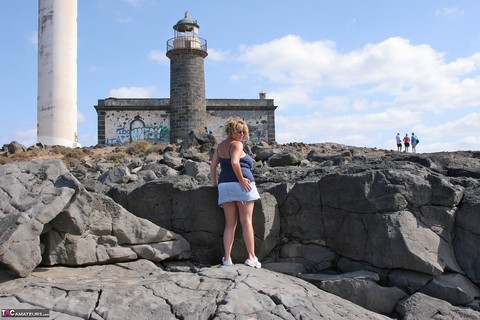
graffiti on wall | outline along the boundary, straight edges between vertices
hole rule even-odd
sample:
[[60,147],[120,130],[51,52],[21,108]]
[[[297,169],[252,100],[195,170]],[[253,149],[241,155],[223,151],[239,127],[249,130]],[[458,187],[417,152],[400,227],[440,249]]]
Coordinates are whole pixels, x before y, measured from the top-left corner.
[[[248,126],[249,132],[249,136],[248,138],[251,142],[256,143],[263,141],[268,142],[268,132],[267,128],[263,125],[257,125],[247,124]],[[221,125],[216,128],[214,134],[216,138],[221,140],[226,138],[225,131],[225,125]],[[215,133],[219,132],[223,134],[221,134],[217,136]]]
[[249,133],[249,140],[255,143],[257,143],[261,141],[268,141],[268,132],[264,125],[254,125],[250,124],[248,125]]
[[155,143],[164,142],[169,143],[169,128],[163,125],[153,126],[146,126],[143,120],[137,115],[130,124],[130,128],[121,127],[117,127],[115,132],[116,136],[114,137],[106,137],[105,145],[111,145],[115,144],[124,145],[133,142],[141,140],[146,140]]
[[248,138],[251,142],[256,143],[263,141],[269,141],[269,129],[268,114],[263,111],[254,111],[253,113],[247,112],[244,113],[236,111],[220,111],[216,110],[211,112],[207,116],[206,123],[208,124],[208,128],[212,130],[214,135],[217,140],[222,140],[226,138],[225,129],[225,122],[230,117],[241,117],[246,122],[249,129],[249,136]]

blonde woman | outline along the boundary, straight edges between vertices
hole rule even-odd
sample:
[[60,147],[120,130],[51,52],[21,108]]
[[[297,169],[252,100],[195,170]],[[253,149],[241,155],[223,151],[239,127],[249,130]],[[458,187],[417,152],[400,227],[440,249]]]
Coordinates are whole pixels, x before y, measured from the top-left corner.
[[[253,159],[244,151],[243,140],[248,137],[248,128],[245,122],[240,118],[236,117],[227,119],[225,127],[225,131],[227,138],[219,144],[212,158],[211,163],[210,170],[213,186],[218,186],[218,205],[224,208],[225,222],[226,222],[223,236],[224,256],[222,259],[222,265],[227,266],[233,265],[231,255],[238,218],[240,219],[243,237],[248,254],[245,264],[255,268],[261,268],[261,264],[258,260],[255,254],[254,235],[252,220],[254,205],[254,201],[260,198],[256,188],[252,172],[253,164]],[[220,174],[217,179],[217,167],[219,163],[221,168]]]

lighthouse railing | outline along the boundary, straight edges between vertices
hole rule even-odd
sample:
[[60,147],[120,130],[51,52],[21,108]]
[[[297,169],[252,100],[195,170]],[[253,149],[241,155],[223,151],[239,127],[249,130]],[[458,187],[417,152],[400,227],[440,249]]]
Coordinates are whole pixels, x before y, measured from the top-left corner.
[[201,50],[206,52],[207,50],[207,42],[205,39],[197,37],[191,36],[183,36],[185,37],[180,37],[172,38],[167,41],[167,51],[169,51],[175,49],[196,49]]

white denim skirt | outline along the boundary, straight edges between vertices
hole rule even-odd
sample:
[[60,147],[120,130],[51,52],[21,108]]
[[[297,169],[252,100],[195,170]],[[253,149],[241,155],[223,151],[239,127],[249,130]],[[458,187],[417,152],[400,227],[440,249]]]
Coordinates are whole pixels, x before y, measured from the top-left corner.
[[260,197],[256,187],[255,182],[250,182],[251,190],[247,192],[247,191],[243,190],[239,182],[226,182],[218,184],[218,205],[221,206],[226,202],[243,202],[254,201],[260,199]]

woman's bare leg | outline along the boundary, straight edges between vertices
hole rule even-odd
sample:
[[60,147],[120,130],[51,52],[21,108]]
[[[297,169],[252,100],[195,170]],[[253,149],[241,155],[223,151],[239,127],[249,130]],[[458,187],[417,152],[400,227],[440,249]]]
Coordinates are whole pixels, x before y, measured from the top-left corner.
[[237,206],[242,227],[242,231],[243,237],[246,247],[248,254],[248,259],[252,260],[256,259],[255,252],[254,233],[252,221],[254,205],[254,201],[250,201],[245,203],[237,202]]
[[231,252],[233,245],[235,234],[235,232],[238,220],[238,211],[237,206],[235,202],[228,202],[223,204],[224,213],[225,217],[225,225],[223,237],[223,242],[225,259],[231,261]]

